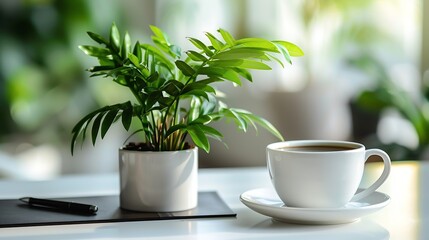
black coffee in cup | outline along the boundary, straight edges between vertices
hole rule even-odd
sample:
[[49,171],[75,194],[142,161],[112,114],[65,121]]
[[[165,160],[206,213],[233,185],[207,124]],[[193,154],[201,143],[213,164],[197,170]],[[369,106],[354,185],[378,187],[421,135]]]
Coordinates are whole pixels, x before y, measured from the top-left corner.
[[304,152],[327,152],[346,151],[355,149],[357,149],[352,147],[346,146],[332,146],[326,145],[328,146],[322,145],[315,145],[313,146],[292,146],[284,147],[280,148],[280,150],[285,151]]

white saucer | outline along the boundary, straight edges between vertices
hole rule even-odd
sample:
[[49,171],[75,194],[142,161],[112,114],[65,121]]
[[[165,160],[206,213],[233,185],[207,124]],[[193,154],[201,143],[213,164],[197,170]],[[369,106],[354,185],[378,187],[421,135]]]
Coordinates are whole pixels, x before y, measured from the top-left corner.
[[285,206],[273,189],[264,188],[262,189],[255,189],[247,191],[240,195],[240,199],[245,205],[256,212],[273,218],[280,221],[293,223],[308,224],[334,224],[347,223],[355,221],[361,217],[370,214],[379,210],[386,206],[390,201],[390,197],[384,193],[376,192],[358,201],[349,203],[345,206],[340,208],[298,208]]

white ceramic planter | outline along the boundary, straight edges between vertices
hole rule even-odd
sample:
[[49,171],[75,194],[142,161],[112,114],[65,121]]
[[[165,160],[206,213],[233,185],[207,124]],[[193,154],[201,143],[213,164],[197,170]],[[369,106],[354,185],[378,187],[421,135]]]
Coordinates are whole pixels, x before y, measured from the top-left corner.
[[198,178],[197,174],[198,170],[198,148],[188,150],[157,152],[145,152],[119,149],[120,170],[120,206],[125,209],[138,211],[153,212],[166,212],[181,211],[191,209],[197,206],[197,199],[198,193],[197,184]]

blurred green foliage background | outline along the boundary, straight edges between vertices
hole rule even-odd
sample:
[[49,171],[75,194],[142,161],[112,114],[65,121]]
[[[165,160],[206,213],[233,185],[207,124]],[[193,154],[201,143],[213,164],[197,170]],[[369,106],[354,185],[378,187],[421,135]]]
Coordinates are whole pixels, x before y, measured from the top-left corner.
[[107,29],[112,18],[121,22],[120,12],[116,8],[120,6],[113,1],[78,1],[1,1],[0,6],[0,21],[2,25],[0,32],[1,69],[0,74],[0,125],[0,135],[1,141],[9,141],[15,138],[23,138],[36,144],[40,144],[46,141],[51,143],[64,142],[69,137],[70,127],[84,112],[95,107],[98,102],[94,98],[95,90],[87,80],[86,74],[83,70],[85,62],[76,46],[84,41],[83,33],[88,29]]

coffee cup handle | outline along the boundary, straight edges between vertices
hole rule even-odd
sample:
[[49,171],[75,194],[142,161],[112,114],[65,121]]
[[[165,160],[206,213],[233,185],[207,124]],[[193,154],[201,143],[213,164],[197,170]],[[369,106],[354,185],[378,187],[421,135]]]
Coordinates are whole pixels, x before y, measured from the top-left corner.
[[354,195],[351,201],[355,201],[359,200],[368,196],[374,192],[385,182],[389,175],[391,170],[391,162],[390,158],[387,153],[381,150],[377,149],[369,149],[365,151],[365,160],[366,162],[369,158],[369,157],[374,155],[379,156],[383,159],[384,167],[383,171],[381,175],[371,186],[364,190]]

